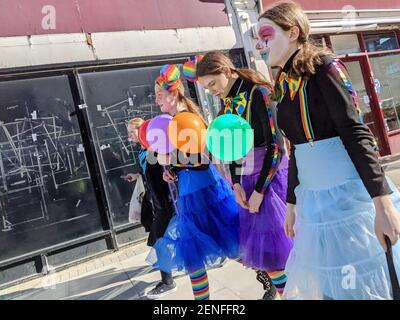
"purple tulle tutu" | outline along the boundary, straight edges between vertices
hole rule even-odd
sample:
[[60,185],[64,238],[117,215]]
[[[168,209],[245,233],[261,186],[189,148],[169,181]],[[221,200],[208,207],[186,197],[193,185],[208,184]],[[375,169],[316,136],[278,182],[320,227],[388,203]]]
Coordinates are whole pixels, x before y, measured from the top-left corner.
[[[268,187],[258,213],[251,213],[247,210],[240,208],[240,255],[244,265],[263,271],[275,271],[285,269],[285,265],[294,242],[284,234],[284,226],[283,228],[286,209],[287,176],[288,174],[288,158],[284,156],[279,166],[279,168]],[[254,190],[256,184],[262,167],[266,151],[266,147],[260,147],[256,148],[246,156],[243,172],[241,184],[246,193],[247,199],[249,199]]]

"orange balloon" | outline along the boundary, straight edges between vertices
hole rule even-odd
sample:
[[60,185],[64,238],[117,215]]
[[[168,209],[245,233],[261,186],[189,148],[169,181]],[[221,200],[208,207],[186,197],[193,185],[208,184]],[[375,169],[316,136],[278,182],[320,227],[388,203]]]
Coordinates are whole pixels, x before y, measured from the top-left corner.
[[180,112],[170,121],[168,129],[168,136],[171,144],[176,148],[182,152],[191,154],[196,153],[201,153],[204,148],[206,140],[206,133],[207,129],[205,124],[201,118],[197,115],[189,112]]

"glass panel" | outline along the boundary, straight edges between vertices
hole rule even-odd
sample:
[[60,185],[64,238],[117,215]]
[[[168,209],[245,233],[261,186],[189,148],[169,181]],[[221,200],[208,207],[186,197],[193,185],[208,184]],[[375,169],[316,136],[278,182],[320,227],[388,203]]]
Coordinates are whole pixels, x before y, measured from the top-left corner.
[[315,45],[322,47],[326,47],[326,44],[325,39],[323,35],[312,35],[310,36]]
[[334,35],[330,36],[330,40],[332,44],[333,51],[338,55],[353,53],[357,53],[361,51],[360,50],[357,34],[345,34],[341,35]]
[[198,86],[198,93],[202,106],[202,107],[206,120],[210,123],[215,119],[220,111],[222,106],[222,100],[217,97],[214,96],[209,93],[209,90],[205,90],[200,86]]
[[372,52],[377,51],[392,50],[399,49],[399,46],[396,35],[393,31],[392,33],[380,34],[365,34],[364,36],[364,40],[366,45],[367,51]]
[[400,54],[396,54],[394,55],[390,55],[379,57],[371,57],[370,59],[375,81],[375,87],[380,100],[380,105],[383,112],[385,121],[387,125],[387,129],[390,131],[400,129],[400,122],[399,118],[400,114]]
[[[159,114],[160,110],[154,100],[154,82],[160,71],[160,67],[150,67],[114,70],[105,70],[89,73],[81,73],[79,77],[88,113],[94,143],[98,157],[110,212],[115,225],[121,225],[129,223],[128,216],[129,204],[135,184],[120,178],[129,173],[135,173],[140,171],[138,160],[139,144],[133,144],[129,141],[127,129],[127,122],[134,117],[140,117],[144,119],[149,119]],[[186,92],[188,92],[187,85],[185,81]]]
[[363,115],[363,120],[365,124],[369,127],[371,131],[375,136],[378,142],[377,131],[378,133],[375,123],[375,119],[372,110],[371,110],[369,97],[366,90],[360,65],[358,61],[352,62],[345,62],[346,67],[348,71],[352,85],[355,90],[357,94],[359,105]]
[[99,212],[80,134],[77,118],[69,116],[75,109],[67,76],[57,76],[45,78],[10,81],[0,83],[0,244],[0,260],[23,254],[102,230]]

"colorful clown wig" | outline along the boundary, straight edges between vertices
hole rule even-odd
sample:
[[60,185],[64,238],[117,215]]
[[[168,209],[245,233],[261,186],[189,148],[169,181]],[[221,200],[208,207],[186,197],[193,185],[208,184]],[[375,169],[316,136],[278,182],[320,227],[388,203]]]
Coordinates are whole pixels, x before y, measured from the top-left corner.
[[168,91],[173,91],[177,89],[181,83],[180,76],[180,72],[177,66],[173,64],[167,64],[163,66],[162,67],[160,71],[160,76],[156,79],[156,83],[162,87],[164,89]]
[[187,80],[191,82],[195,82],[197,81],[196,72],[197,65],[201,60],[201,59],[205,56],[201,54],[197,54],[194,60],[188,61],[183,64],[183,74],[186,79]]

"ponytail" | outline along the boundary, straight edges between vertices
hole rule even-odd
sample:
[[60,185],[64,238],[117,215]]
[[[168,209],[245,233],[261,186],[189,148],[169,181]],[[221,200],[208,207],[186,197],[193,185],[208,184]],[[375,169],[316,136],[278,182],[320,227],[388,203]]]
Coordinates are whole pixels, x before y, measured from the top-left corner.
[[254,70],[241,68],[242,69],[232,69],[232,72],[237,73],[239,77],[240,78],[248,81],[257,85],[265,87],[271,91],[272,91],[272,84],[268,81],[258,72]]
[[186,106],[188,112],[192,113],[198,116],[199,116],[206,126],[206,127],[208,126],[206,121],[201,113],[199,108],[196,103],[195,103],[190,99],[188,98],[178,90],[178,94],[179,100],[180,101]]

